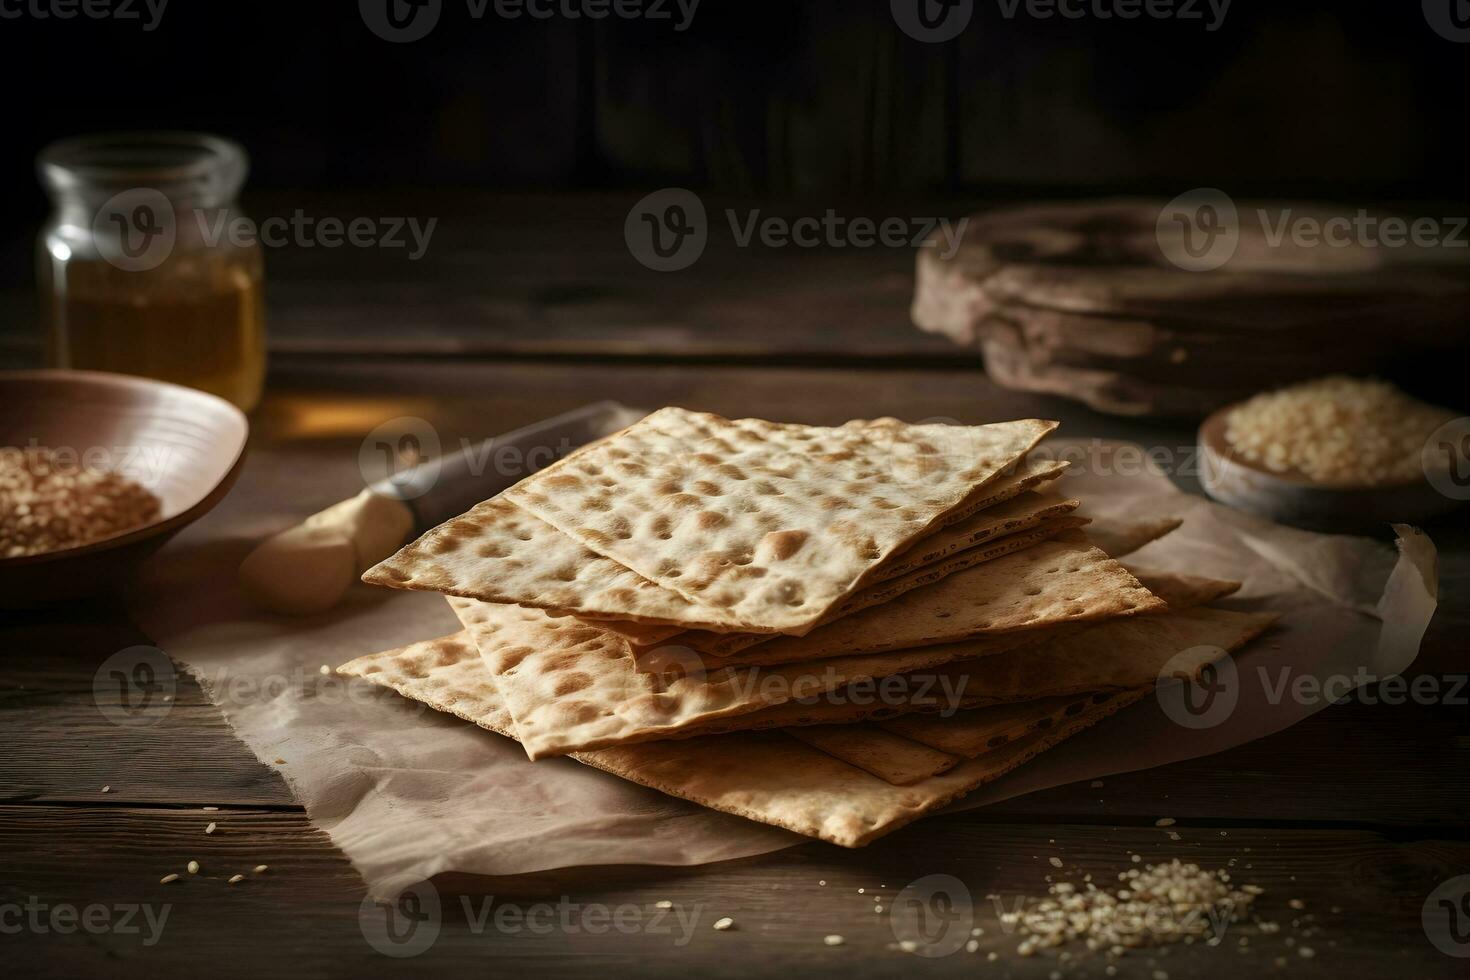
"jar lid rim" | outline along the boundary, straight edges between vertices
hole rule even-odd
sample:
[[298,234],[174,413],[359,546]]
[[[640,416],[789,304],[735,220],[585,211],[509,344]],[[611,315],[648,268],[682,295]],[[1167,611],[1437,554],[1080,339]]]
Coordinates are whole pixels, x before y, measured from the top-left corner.
[[211,133],[161,130],[93,134],[56,141],[43,148],[36,159],[44,177],[65,180],[69,178],[98,182],[129,181],[170,181],[196,179],[222,167],[244,166],[248,160],[245,149],[235,141]]

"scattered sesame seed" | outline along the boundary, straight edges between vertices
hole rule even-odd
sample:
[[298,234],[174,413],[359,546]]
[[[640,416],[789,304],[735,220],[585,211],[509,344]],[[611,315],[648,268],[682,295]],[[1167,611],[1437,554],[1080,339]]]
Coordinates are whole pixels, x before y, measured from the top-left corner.
[[104,785],[101,789],[101,793],[109,793],[111,788],[110,785]]
[[884,910],[882,905],[875,905],[874,912],[878,914],[882,914]]
[[1298,949],[1298,953],[1300,957],[1309,959],[1315,957],[1315,950],[1311,947],[1303,946]]
[[655,903],[655,908],[660,909],[669,909],[673,908],[673,902],[669,900],[660,900]]
[[819,886],[825,887],[827,883],[825,879],[823,879],[818,882]]
[[236,874],[229,878],[227,884],[233,885],[243,881],[245,877],[243,874]]
[[823,941],[826,946],[833,947],[843,945],[845,941],[843,936],[836,934],[830,934],[825,936]]
[[205,806],[201,809],[207,812],[218,811],[220,807],[214,806]]
[[979,947],[978,941],[974,939],[971,939],[966,942],[965,947],[966,952],[973,954],[978,951]]
[[[1001,913],[1002,924],[1016,924],[1019,956],[1032,956],[1080,939],[1092,950],[1108,949],[1117,957],[1134,948],[1201,941],[1218,946],[1220,938],[1212,934],[1217,917],[1208,913],[1216,909],[1229,909],[1231,921],[1245,913],[1261,890],[1253,885],[1233,886],[1226,871],[1209,871],[1176,860],[1118,873],[1117,878],[1126,885],[1111,893],[1088,882],[1084,888],[1066,880],[1050,885],[1047,898],[1025,904],[1023,913]],[[1057,961],[1071,961],[1071,952],[1058,950]],[[1158,909],[1171,912],[1160,920]]]
[[1090,788],[1101,788],[1104,786],[1104,782],[1101,780],[1093,780],[1090,784]]
[[971,929],[970,935],[973,937],[979,937],[985,935],[985,930],[981,927],[975,927]]
[[1063,862],[1058,858],[1053,856],[1048,859],[1050,864],[1055,868],[1059,868],[1063,867]]
[[269,866],[265,864],[261,864],[253,867],[253,873],[259,874],[263,874],[267,871]]
[[180,876],[176,873],[173,873],[166,875],[160,879],[160,884],[167,884],[178,880]]
[[734,920],[729,917],[723,917],[713,922],[713,929],[717,931],[725,931],[731,929],[734,925]]
[[1305,907],[1301,899],[1292,899],[1288,901],[1288,906],[1294,910],[1303,910]]
[[283,765],[287,763],[283,758],[277,757],[273,762],[278,765]]
[[189,874],[193,875],[198,873],[201,867],[198,861],[192,860],[187,863],[186,867]]
[[857,894],[863,894],[865,893],[865,889],[861,887],[857,888]]
[[995,962],[999,959],[999,955],[996,951],[992,951],[987,954],[987,960],[991,962]]
[[326,676],[332,674],[332,668],[326,664],[320,665],[319,672],[320,674]]
[[205,834],[213,834],[217,826],[218,825],[214,822],[210,822],[205,829]]
[[918,947],[917,942],[912,940],[901,940],[898,947],[903,951],[908,953],[912,953],[916,951]]
[[1164,817],[1157,820],[1155,824],[1156,827],[1167,827],[1174,826],[1176,822],[1175,818],[1168,817]]

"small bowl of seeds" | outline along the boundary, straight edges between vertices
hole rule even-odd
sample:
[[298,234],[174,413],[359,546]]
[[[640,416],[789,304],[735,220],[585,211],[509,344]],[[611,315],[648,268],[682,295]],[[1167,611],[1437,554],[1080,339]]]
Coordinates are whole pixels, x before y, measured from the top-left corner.
[[243,462],[248,430],[247,418],[230,403],[207,393],[159,381],[100,372],[41,370],[0,372],[0,608],[25,608],[110,590],[126,583],[137,565],[188,524],[209,511],[229,491]]
[[1216,411],[1201,426],[1199,439],[1201,487],[1217,501],[1283,523],[1324,531],[1369,532],[1391,522],[1422,523],[1447,513],[1470,499],[1470,419],[1450,409],[1424,403],[1383,380],[1331,375],[1265,393]]

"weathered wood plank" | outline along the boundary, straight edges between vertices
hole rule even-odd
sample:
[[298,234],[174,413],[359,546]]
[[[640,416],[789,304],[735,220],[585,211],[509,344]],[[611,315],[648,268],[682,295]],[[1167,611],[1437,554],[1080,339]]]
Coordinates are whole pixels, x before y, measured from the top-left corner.
[[760,187],[782,192],[883,189],[889,191],[926,191],[946,184],[951,176],[945,148],[952,125],[945,96],[952,68],[943,51],[909,39],[896,28],[886,8],[817,0],[798,6],[772,3],[701,7],[689,30],[667,34],[651,44],[650,24],[602,22],[595,29],[597,154],[610,173],[627,177],[651,174],[666,182],[744,192]]
[[[628,249],[623,230],[630,210],[654,186],[617,193],[492,195],[482,194],[263,194],[249,202],[254,220],[290,219],[301,210],[311,219],[410,219],[428,232],[420,255],[409,224],[400,234],[404,247],[272,247],[266,249],[268,332],[273,351],[355,352],[598,357],[784,357],[875,359],[913,356],[976,365],[976,354],[912,326],[909,316],[914,266],[914,248],[834,244],[769,246],[758,233],[743,245],[738,236],[751,220],[823,218],[830,207],[839,219],[957,217],[970,210],[965,204],[919,201],[731,199],[705,195],[708,246],[696,262],[677,272],[657,272],[639,265]],[[0,347],[23,353],[39,344],[34,296],[26,289],[0,291]]]
[[[1219,948],[1200,944],[1131,954],[1122,962],[1123,975],[1218,976],[1273,970],[1302,977],[1457,976],[1458,963],[1434,949],[1420,926],[1420,905],[1439,883],[1470,870],[1470,843],[1431,840],[1396,843],[1360,832],[1224,830],[1211,826],[1175,828],[1176,842],[1162,829],[1083,826],[973,825],[962,816],[907,830],[860,852],[812,844],[760,859],[688,869],[586,869],[511,879],[440,878],[436,883],[442,918],[437,936],[421,955],[395,962],[395,974],[418,976],[490,964],[499,972],[529,969],[563,975],[603,975],[623,965],[657,977],[698,972],[719,977],[774,972],[871,977],[911,975],[914,970],[957,976],[998,969],[1017,979],[1047,977],[1060,965],[1076,976],[1100,977],[1105,960],[1073,946],[1078,963],[1019,956],[997,913],[1045,893],[1047,877],[1091,875],[1112,883],[1137,852],[1148,862],[1177,858],[1232,870],[1236,881],[1264,887],[1257,912],[1282,928],[1272,936],[1249,924],[1235,924]],[[42,976],[124,969],[164,976],[195,975],[202,966],[283,977],[360,974],[390,963],[365,941],[358,918],[363,891],[351,869],[299,815],[270,813],[0,807],[0,852],[7,854],[4,902],[117,906],[146,903],[157,917],[171,906],[158,942],[144,947],[142,935],[60,935],[27,927],[7,943],[9,962]],[[908,884],[929,874],[952,875],[965,885],[950,930],[982,927],[977,953],[956,952],[917,963],[895,945],[908,936],[894,898]],[[629,930],[592,934],[590,909],[623,910]],[[157,881],[194,858],[202,872],[166,886]],[[655,902],[668,900],[675,911],[656,920]],[[721,915],[736,920],[727,933],[711,929]],[[945,835],[942,854],[931,847],[935,828]],[[201,834],[207,816],[220,824],[214,835]],[[824,946],[828,934],[843,935],[843,947]],[[249,877],[234,887],[224,880],[237,871]],[[261,861],[271,866],[261,877],[247,874]],[[940,952],[948,932],[929,934]]]

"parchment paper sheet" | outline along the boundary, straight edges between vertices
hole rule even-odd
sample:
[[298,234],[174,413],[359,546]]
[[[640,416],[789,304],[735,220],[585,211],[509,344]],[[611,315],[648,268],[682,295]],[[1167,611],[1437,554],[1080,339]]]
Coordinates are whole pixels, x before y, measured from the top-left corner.
[[[326,617],[287,620],[253,611],[235,591],[235,568],[254,542],[361,488],[353,460],[280,451],[251,458],[231,498],[150,562],[132,601],[134,615],[156,644],[195,675],[257,758],[279,770],[313,820],[351,860],[375,892],[448,870],[499,876],[586,864],[697,864],[768,852],[805,840],[794,834],[678,801],[564,759],[530,763],[517,744],[372,686],[320,674],[318,668],[459,629],[442,596],[357,587],[346,604]],[[1399,551],[1371,540],[1310,534],[1262,522],[1177,490],[1162,474],[1146,472],[1119,444],[1051,442],[1046,445],[1074,462],[1060,489],[1085,501],[1085,512],[1101,517],[1180,516],[1184,527],[1128,559],[1143,566],[1242,580],[1245,586],[1229,605],[1283,612],[1280,626],[1238,659],[1239,705],[1226,721],[1211,728],[1184,732],[1151,697],[955,805],[971,807],[1062,784],[1209,754],[1281,730],[1327,705],[1273,696],[1284,676],[1393,676],[1411,664],[1436,603],[1435,551],[1426,536],[1400,527]],[[292,473],[299,466],[328,467],[342,482],[326,500],[300,500]]]

